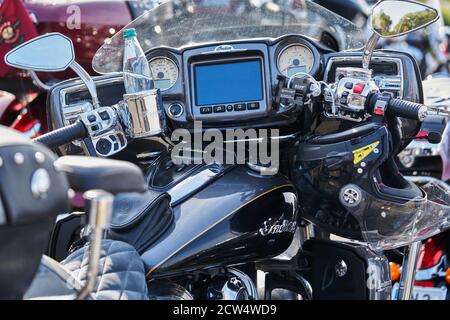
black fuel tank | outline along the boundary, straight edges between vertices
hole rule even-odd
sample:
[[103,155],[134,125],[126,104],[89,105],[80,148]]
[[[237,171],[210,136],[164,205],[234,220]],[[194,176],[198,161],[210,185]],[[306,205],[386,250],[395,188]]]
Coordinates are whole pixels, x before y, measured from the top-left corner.
[[[223,172],[197,191],[175,204],[173,208],[175,219],[168,231],[142,255],[147,271],[147,275],[154,277],[179,274],[184,272],[218,266],[223,266],[265,259],[281,254],[290,246],[297,225],[297,197],[295,189],[288,179],[281,175],[269,176],[262,176],[243,166],[237,166]],[[185,177],[182,181],[189,181],[189,177]],[[195,183],[195,177],[190,183]]]

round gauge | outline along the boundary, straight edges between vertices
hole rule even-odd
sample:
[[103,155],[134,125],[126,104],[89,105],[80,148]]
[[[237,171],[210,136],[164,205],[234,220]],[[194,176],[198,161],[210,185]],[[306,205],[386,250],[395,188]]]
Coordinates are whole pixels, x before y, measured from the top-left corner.
[[287,47],[282,50],[278,57],[277,65],[280,72],[285,76],[290,77],[295,74],[301,72],[310,73],[314,65],[315,61],[314,54],[309,48],[304,45],[299,44],[295,44]]
[[164,57],[157,57],[149,61],[150,67],[152,74],[155,86],[155,88],[159,89],[163,91],[170,89],[176,82],[178,78],[179,74],[178,68],[174,61],[168,58]]

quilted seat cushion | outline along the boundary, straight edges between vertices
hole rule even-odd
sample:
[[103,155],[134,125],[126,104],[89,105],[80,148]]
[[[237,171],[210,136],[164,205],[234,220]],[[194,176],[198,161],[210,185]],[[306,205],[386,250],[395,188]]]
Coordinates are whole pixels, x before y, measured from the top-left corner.
[[[92,295],[95,300],[148,300],[148,290],[145,278],[145,272],[143,263],[140,256],[132,246],[123,242],[106,239],[102,241],[102,247],[97,280],[97,286]],[[65,260],[61,262],[81,283],[85,283],[87,274],[87,268],[89,251],[87,245],[70,254]]]

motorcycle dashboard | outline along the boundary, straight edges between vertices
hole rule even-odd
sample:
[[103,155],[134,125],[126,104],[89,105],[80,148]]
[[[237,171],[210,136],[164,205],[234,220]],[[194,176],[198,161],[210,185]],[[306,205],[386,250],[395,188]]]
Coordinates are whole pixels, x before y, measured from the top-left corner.
[[191,127],[195,121],[201,121],[205,127],[224,128],[231,126],[266,126],[274,123],[289,124],[295,118],[285,116],[289,112],[272,104],[278,82],[277,77],[282,75],[290,76],[298,72],[306,72],[316,77],[322,69],[322,55],[327,52],[306,37],[292,35],[276,39],[258,39],[190,46],[176,49],[166,47],[153,49],[147,53],[156,87],[161,90],[165,110],[168,118],[174,127]]
[[[298,35],[289,35],[274,39],[270,38],[245,40],[223,43],[210,43],[179,48],[162,47],[154,48],[146,53],[155,81],[155,86],[161,90],[163,104],[170,128],[193,128],[195,122],[201,121],[203,128],[225,129],[229,128],[286,127],[294,123],[298,119],[293,112],[273,103],[279,76],[291,76],[298,72],[307,72],[315,78],[331,84],[336,81],[338,67],[361,67],[362,52],[335,52],[308,38]],[[413,58],[404,53],[379,51],[374,54],[371,65],[375,79],[382,90],[390,91],[400,98],[415,102],[422,102],[422,95],[420,82]],[[93,108],[86,88],[80,80],[68,80],[55,86],[50,93],[50,129],[56,129],[74,122],[80,114]],[[123,99],[123,77],[120,72],[94,78],[98,91],[100,104],[106,106],[114,105]]]

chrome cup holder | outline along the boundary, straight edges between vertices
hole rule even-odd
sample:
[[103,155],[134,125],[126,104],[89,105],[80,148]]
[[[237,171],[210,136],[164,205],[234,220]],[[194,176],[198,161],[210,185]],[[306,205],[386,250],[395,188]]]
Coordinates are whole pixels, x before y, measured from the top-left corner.
[[159,90],[157,89],[130,94],[124,94],[124,102],[127,107],[127,116],[125,120],[128,134],[131,138],[135,139],[151,137],[163,135],[167,132],[167,125],[164,108]]

